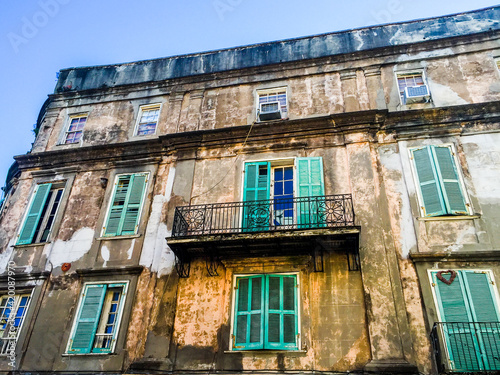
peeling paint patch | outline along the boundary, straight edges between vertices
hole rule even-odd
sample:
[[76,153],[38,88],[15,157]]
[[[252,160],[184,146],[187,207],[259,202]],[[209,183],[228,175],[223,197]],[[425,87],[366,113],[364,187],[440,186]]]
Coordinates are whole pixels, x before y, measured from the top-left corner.
[[110,253],[109,249],[105,246],[104,245],[101,249],[101,257],[103,258],[104,262],[103,267],[105,267],[107,262],[109,261],[110,257]]
[[71,263],[81,258],[90,250],[94,236],[94,231],[90,228],[82,228],[75,232],[70,240],[68,241],[57,240],[52,247],[49,257],[49,261],[52,263],[53,267],[57,267],[67,262]]

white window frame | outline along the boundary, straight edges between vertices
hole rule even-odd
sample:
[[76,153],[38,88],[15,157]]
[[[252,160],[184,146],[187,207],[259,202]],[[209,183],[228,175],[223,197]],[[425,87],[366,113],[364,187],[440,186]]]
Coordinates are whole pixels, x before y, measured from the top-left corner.
[[[115,353],[116,344],[120,333],[120,329],[123,318],[123,314],[129,287],[129,280],[112,281],[91,282],[85,282],[79,295],[79,299],[72,322],[72,326],[66,347],[65,352],[66,355],[73,355],[77,356],[90,355],[109,355]],[[110,348],[109,353],[73,353],[69,352],[71,346],[71,342],[77,326],[77,321],[83,300],[83,295],[88,285],[103,285],[106,284],[123,284],[122,298],[118,308],[119,309],[116,328],[116,334]],[[102,318],[102,305],[101,308],[101,314],[99,318],[98,328],[94,334],[99,330],[100,322]],[[92,345],[92,350],[94,347],[94,342]],[[103,305],[106,303],[103,300]]]
[[[238,273],[233,275],[231,299],[231,308],[230,313],[231,317],[230,324],[229,350],[236,352],[245,352],[243,351],[233,350],[234,341],[233,334],[234,330],[234,326],[236,302],[236,286],[237,278],[242,277],[247,277],[261,275],[296,275],[297,285],[297,331],[296,335],[298,335],[297,342],[297,350],[278,350],[281,352],[297,352],[301,350],[302,346],[301,321],[301,317],[302,305],[300,272],[269,272],[267,273],[256,273],[252,274],[242,273]],[[249,349],[250,352],[269,351],[269,349]]]
[[[6,327],[2,335],[2,344],[0,347],[0,357],[6,356],[10,355],[12,350],[16,350],[15,349],[17,345],[17,341],[23,328],[27,313],[30,307],[33,295],[33,290],[30,291],[22,292],[12,295],[4,294],[0,295],[0,301],[7,300],[6,304],[10,298],[14,298],[14,306],[11,310],[11,314],[14,313],[14,320],[21,301],[24,296],[28,296],[28,302],[25,308],[20,325],[15,332],[15,337],[11,336],[8,331],[10,326],[7,319]],[[12,341],[14,345],[10,344]]]
[[85,117],[86,119],[84,128],[88,121],[88,113],[79,113],[77,114],[73,114],[68,116],[67,118],[67,122],[64,129],[64,133],[61,140],[60,144],[63,145],[82,145],[83,141],[84,127],[80,130],[82,134],[78,142],[76,142],[66,143],[67,138],[69,133],[75,133],[78,131],[69,131],[69,129],[71,125],[72,120],[81,118]]
[[[153,104],[141,105],[139,108],[138,115],[137,117],[133,135],[137,137],[151,136],[156,135],[160,118],[162,103],[155,103]],[[158,109],[158,116],[156,120],[155,129],[154,133],[148,134],[138,134],[140,123],[142,116],[145,111],[154,110],[155,110]]]
[[[396,71],[394,72],[396,80],[396,85],[400,100],[400,104],[403,105],[408,105],[404,103],[404,101],[403,96],[399,88],[399,78],[401,78],[407,76],[415,76],[419,75],[422,77],[423,85],[426,85],[429,93],[429,96],[431,96],[430,92],[427,78],[426,74],[425,69],[421,68],[419,69],[406,70],[400,71]],[[410,87],[414,87],[416,86],[412,86]]]
[[[456,167],[459,183],[463,194],[464,200],[468,215],[473,215],[472,206],[468,194],[464,180],[461,164],[457,156],[457,152],[454,143],[445,143],[443,144],[433,144],[433,146],[442,147],[449,147],[451,152],[452,157]],[[431,144],[423,144],[425,145],[416,146],[408,148],[408,157],[410,162],[413,180],[415,188],[417,194],[420,217],[426,218],[424,208],[424,202],[419,183],[415,162],[412,155],[412,150],[415,150],[431,146]],[[456,217],[461,217],[457,215],[446,214],[445,217],[449,216]],[[444,216],[436,216],[436,218],[442,217]]]
[[285,105],[286,109],[284,112],[281,105],[280,107],[283,114],[284,113],[285,114],[284,118],[288,118],[289,116],[289,98],[288,87],[286,86],[279,86],[281,87],[277,87],[265,89],[257,89],[255,93],[256,113],[258,114],[260,110],[260,99],[261,95],[267,95],[275,93],[278,94],[278,93],[284,91],[285,93],[286,99],[286,103]]

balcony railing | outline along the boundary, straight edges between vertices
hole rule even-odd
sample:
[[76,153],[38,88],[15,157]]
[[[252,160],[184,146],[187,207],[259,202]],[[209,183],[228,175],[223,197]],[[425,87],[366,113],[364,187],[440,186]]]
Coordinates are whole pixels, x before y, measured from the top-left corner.
[[431,334],[431,338],[433,345],[439,372],[441,373],[470,372],[479,373],[483,372],[500,371],[500,322],[481,322],[443,323],[439,322],[434,324]]
[[291,198],[281,198],[266,200],[198,205],[177,207],[175,212],[172,237],[178,237],[221,234],[246,233],[297,229],[334,228],[350,227],[354,226],[354,214],[351,194],[337,195]]

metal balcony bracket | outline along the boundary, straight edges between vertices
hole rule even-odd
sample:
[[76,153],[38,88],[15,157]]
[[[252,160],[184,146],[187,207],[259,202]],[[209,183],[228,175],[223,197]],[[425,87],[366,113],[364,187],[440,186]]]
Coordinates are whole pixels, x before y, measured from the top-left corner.
[[360,271],[361,267],[360,267],[359,246],[359,236],[355,238],[353,246],[352,251],[346,253],[348,268],[349,271]]
[[206,257],[206,268],[209,276],[219,276],[218,272],[218,268],[221,264],[221,263],[218,256],[213,248],[209,248],[207,252],[208,253]]
[[189,277],[190,269],[190,261],[188,257],[186,256],[176,256],[175,263],[175,267],[178,274],[180,278],[185,278]]
[[360,271],[360,264],[359,253],[355,252],[357,253],[348,253],[346,254],[348,266],[348,270],[351,271]]
[[314,269],[314,272],[324,272],[324,264],[323,257],[324,243],[321,239],[317,239],[316,241],[316,245],[313,250],[312,253]]

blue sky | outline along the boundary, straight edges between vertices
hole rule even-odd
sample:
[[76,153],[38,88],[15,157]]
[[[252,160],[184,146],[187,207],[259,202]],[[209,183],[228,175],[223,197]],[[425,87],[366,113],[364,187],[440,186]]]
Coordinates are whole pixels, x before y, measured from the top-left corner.
[[384,0],[312,0],[308,2],[293,0],[281,1],[247,0],[145,0],[141,1],[115,0],[36,0],[10,1],[4,0],[0,5],[0,125],[2,132],[0,139],[0,186],[4,185],[5,177],[13,156],[28,152],[34,139],[32,130],[42,104],[55,87],[56,72],[63,68],[127,62],[217,49],[343,30],[384,23],[389,23],[450,14],[496,5],[495,1],[479,0],[432,1]]

